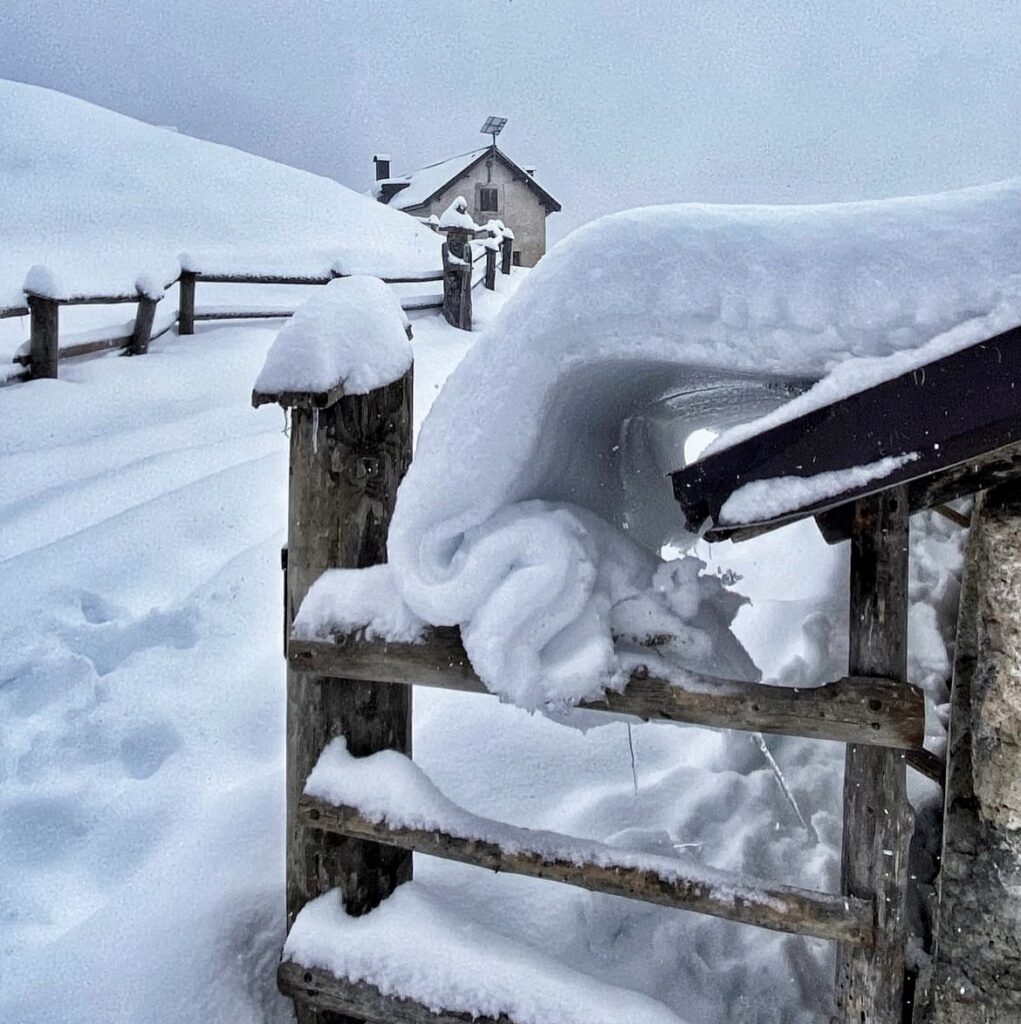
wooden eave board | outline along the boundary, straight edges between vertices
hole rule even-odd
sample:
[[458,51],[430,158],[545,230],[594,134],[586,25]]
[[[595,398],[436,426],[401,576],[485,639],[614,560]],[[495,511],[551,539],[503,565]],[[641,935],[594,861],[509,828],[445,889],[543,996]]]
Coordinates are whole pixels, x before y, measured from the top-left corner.
[[[946,472],[1021,441],[1021,331],[1021,326],[758,434],[671,474],[676,498],[692,531],[700,531],[710,523],[709,540],[738,532],[776,526],[811,516],[881,490]],[[845,470],[912,452],[919,457],[883,477],[772,517],[738,523],[721,523],[721,509],[729,497],[746,483],[783,477],[811,477],[824,472]]]

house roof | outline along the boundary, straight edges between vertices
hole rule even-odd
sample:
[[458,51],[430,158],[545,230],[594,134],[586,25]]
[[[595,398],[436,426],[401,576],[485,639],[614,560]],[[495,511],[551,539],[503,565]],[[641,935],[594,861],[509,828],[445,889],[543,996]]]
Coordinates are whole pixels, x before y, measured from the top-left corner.
[[[533,177],[496,147],[488,145],[427,166],[404,176],[395,176],[376,183],[378,189],[382,190],[385,200],[392,206],[404,211],[425,205],[461,176],[486,157],[492,151],[537,194],[539,200],[549,212],[559,212],[562,205],[539,185]],[[385,197],[385,191],[394,193],[388,201]]]

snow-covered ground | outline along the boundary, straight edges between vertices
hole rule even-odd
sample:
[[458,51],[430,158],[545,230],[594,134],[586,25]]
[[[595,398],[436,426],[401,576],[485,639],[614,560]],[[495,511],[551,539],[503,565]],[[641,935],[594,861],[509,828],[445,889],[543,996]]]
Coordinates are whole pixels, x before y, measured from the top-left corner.
[[[20,385],[1,391],[0,494],[0,1019],[15,1024],[65,1021],[69,1004],[81,1022],[252,1022],[289,1020],[289,1005],[275,994],[273,972],[283,934],[283,699],[279,551],[285,532],[286,437],[279,409],[250,409],[250,390],[277,327],[232,325],[159,340],[145,359],[107,357],[65,364],[64,379]],[[553,829],[639,852],[693,857],[701,863],[804,886],[833,886],[837,863],[840,747],[803,740],[768,740],[818,840],[803,829],[751,736],[671,726],[634,726],[634,775],[626,727],[618,723],[582,733],[488,698],[418,690],[415,711],[415,759],[448,796],[474,812],[524,826]],[[449,920],[487,935],[524,964],[541,963],[554,980],[578,972],[614,989],[613,999],[639,1020],[786,1022],[816,1020],[829,988],[827,945],[546,883],[417,858],[415,883],[403,899],[420,928]],[[711,569],[736,569],[756,603],[739,614],[736,630],[767,676],[782,670],[812,682],[839,665],[844,549],[827,547],[808,523],[748,546],[699,546]],[[415,318],[416,422],[474,339],[430,315]],[[646,996],[664,1005],[642,1016]]]
[[[273,967],[282,939],[283,678],[279,554],[285,527],[286,438],[279,409],[250,407],[251,387],[276,328],[231,325],[160,339],[144,359],[105,358],[68,363],[62,380],[29,383],[0,391],[5,428],[0,446],[0,731],[0,1019],[16,1024],[65,1021],[68,1004],[82,1022],[288,1020],[288,1005],[274,994]],[[777,742],[775,751],[826,843],[816,846],[776,800],[775,781],[748,736],[650,726],[634,728],[638,792],[634,791],[626,727],[615,723],[584,735],[484,697],[416,693],[415,758],[448,795],[478,813],[657,853],[686,843],[703,862],[809,886],[833,880],[838,816],[835,785],[817,784],[838,755],[824,744]],[[422,896],[557,963],[658,998],[691,1021],[716,1020],[725,1002],[737,1011],[744,998],[763,1008],[747,1020],[779,1020],[780,1008],[815,1004],[827,954],[820,945],[525,879],[505,878],[420,858],[415,886]],[[428,315],[415,320],[416,421],[473,339]],[[786,596],[802,608],[828,590],[824,571]],[[800,542],[825,564],[833,553],[807,531]]]
[[[415,220],[330,180],[230,148],[153,126],[54,91],[0,79],[0,308],[24,305],[23,286],[32,267],[40,264],[49,270],[47,294],[132,294],[140,274],[161,285],[175,279],[183,262],[204,271],[320,274],[335,266],[348,274],[364,270],[380,274],[439,269],[439,239]],[[291,304],[297,299],[295,288],[274,291],[205,285],[199,288],[197,303]],[[131,307],[115,306],[63,310],[62,334],[68,335],[124,321]],[[23,321],[0,320],[0,375],[27,331]],[[162,302],[157,319],[177,305],[176,288]]]
[[[290,1020],[290,1006],[275,993],[274,968],[283,936],[283,683],[280,553],[286,522],[287,437],[279,409],[250,407],[251,389],[280,324],[201,326],[193,338],[165,335],[139,360],[110,356],[63,364],[61,378],[0,389],[0,810],[0,1020],[14,1024],[181,1022],[252,1024]],[[723,361],[734,373],[823,373],[844,357],[911,348],[984,312],[1016,309],[1017,247],[1011,247],[1021,188],[1010,182],[953,199],[785,213],[694,208],[623,215],[588,229],[533,271],[498,279],[498,295],[476,292],[476,324],[483,328],[521,281],[512,328],[482,344],[431,314],[414,317],[416,428],[454,367],[462,367],[423,440],[402,534],[409,579],[416,532],[439,524],[442,541],[532,498],[573,500],[658,548],[672,507],[667,487],[651,521],[628,517],[652,491],[644,480],[619,481],[616,464],[630,455],[660,483],[663,458],[676,458],[690,426],[727,426],[753,411],[690,402]],[[614,722],[584,732],[488,697],[424,691],[415,693],[415,762],[454,804],[476,815],[800,886],[835,890],[840,828],[840,745],[770,737],[767,751],[749,734]],[[0,83],[16,145],[37,140],[38,160],[0,159],[13,242],[0,256],[0,293],[17,297],[28,263],[47,263],[65,288],[131,287],[139,271],[173,268],[179,249],[203,244],[234,268],[263,261],[406,258],[436,265],[436,238],[405,217],[322,180],[130,121],[48,92]],[[434,954],[429,984],[454,984],[479,1009],[512,997],[538,1021],[587,983],[598,996],[571,1011],[621,1021],[750,1024],[807,1024],[827,1015],[833,953],[828,944],[419,857],[414,881],[377,915],[340,924],[355,952],[413,934]],[[846,546],[827,547],[808,522],[743,545],[691,543],[711,575],[749,597],[731,627],[764,678],[810,686],[846,668]],[[949,521],[923,516],[912,536],[911,678],[941,703],[963,533]],[[463,456],[456,485],[430,490],[430,472],[451,462],[453,449]],[[615,416],[642,407],[646,434],[620,439]],[[600,496],[589,459],[603,459],[617,482]],[[451,503],[471,520],[447,533]],[[539,474],[513,477],[539,451]],[[393,958],[370,965],[401,980]],[[973,218],[969,252],[954,243]],[[796,806],[783,793],[770,760],[780,767]],[[484,952],[501,960],[487,985]],[[823,240],[843,246],[819,260]],[[500,402],[519,412],[512,430]],[[659,274],[641,269],[651,252]]]

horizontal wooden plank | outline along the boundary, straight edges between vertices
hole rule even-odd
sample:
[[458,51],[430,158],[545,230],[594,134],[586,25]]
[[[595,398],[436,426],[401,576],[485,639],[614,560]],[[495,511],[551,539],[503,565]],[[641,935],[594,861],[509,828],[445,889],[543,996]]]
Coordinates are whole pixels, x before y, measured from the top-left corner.
[[261,392],[253,389],[252,396],[252,405],[256,408],[265,404],[275,404],[288,408],[323,409],[330,407],[344,395],[343,384],[324,392]]
[[[54,300],[59,306],[102,305],[111,305],[137,303],[139,298],[138,292],[91,295],[74,295],[58,298]],[[26,295],[35,295],[37,294],[26,290]],[[36,296],[45,299],[49,296]]]
[[24,370],[6,377],[0,378],[0,387],[5,387],[30,380],[29,370]]
[[[968,525],[966,517],[960,517],[945,507],[947,502],[970,496],[997,486],[1021,475],[1021,442],[1014,442],[991,451],[979,457],[950,466],[938,472],[909,482],[907,489],[909,510],[912,514],[929,509],[937,509],[962,526]],[[816,522],[828,543],[838,543],[850,537],[852,504],[844,504],[815,513]],[[762,525],[747,527],[709,529],[704,535],[709,542],[728,539],[737,542],[754,538],[803,517],[796,513]]]
[[503,1013],[497,1018],[446,1011],[436,1012],[415,1001],[385,995],[375,986],[338,977],[319,968],[306,967],[290,961],[283,961],[278,965],[277,984],[282,994],[319,1009],[343,1015],[347,1019],[366,1021],[372,1024],[518,1024]]
[[94,354],[115,349],[126,347],[131,340],[131,334],[97,339],[86,342],[59,347],[59,359],[65,359]]
[[[311,286],[324,285],[335,279],[351,275],[344,274],[326,273],[305,275],[269,274],[236,274],[196,271],[196,280],[207,283],[253,284],[270,285],[298,285]],[[406,284],[439,281],[443,279],[443,270],[431,270],[380,277],[383,282],[389,284]]]
[[302,285],[311,286],[327,284],[337,276],[328,272],[303,275],[223,273],[194,271],[196,281],[208,283],[252,284],[273,285]]
[[[909,483],[909,503],[941,504],[978,486],[976,474],[965,468],[989,455],[1021,441],[1021,409],[1016,388],[1021,376],[1021,330],[1020,326],[733,444],[673,473],[674,494],[683,511],[689,529],[699,531],[708,523],[712,528],[706,539],[746,536],[748,530],[764,526],[771,528],[831,510],[863,496]],[[778,515],[738,523],[722,521],[722,509],[732,494],[749,483],[789,477],[808,478],[907,454],[916,456],[880,478],[805,502]],[[940,484],[925,483],[931,477],[940,477]]]
[[417,311],[432,309],[442,309],[443,305],[443,300],[441,296],[434,298],[416,298],[401,302],[402,307],[406,312]]
[[686,875],[679,871],[667,873],[612,862],[615,850],[605,846],[606,859],[584,861],[569,852],[573,842],[584,850],[601,845],[561,837],[566,855],[546,858],[529,839],[536,834],[525,828],[501,827],[514,837],[510,848],[466,835],[391,826],[365,818],[356,809],[302,796],[297,815],[304,824],[336,834],[362,839],[493,870],[550,880],[590,890],[689,911],[774,930],[866,945],[871,941],[872,905],[859,899],[783,885],[775,885],[712,869]]
[[15,307],[6,307],[0,308],[0,319],[27,316],[29,315],[29,310],[27,306],[19,306]]
[[[816,688],[799,689],[687,674],[683,684],[655,677],[638,666],[624,691],[607,693],[604,700],[582,703],[582,708],[629,715],[646,720],[658,720],[905,749],[921,749],[924,737],[924,700],[921,691],[909,684],[887,679],[847,677]],[[456,628],[432,629],[423,644],[399,644],[348,637],[319,641],[291,637],[288,645],[289,662],[295,670],[333,678],[422,685],[468,692],[489,693],[472,668]]]
[[196,309],[193,317],[193,321],[214,321],[244,319],[278,319],[291,317],[294,312],[293,308],[268,307],[243,309],[232,308],[210,309]]

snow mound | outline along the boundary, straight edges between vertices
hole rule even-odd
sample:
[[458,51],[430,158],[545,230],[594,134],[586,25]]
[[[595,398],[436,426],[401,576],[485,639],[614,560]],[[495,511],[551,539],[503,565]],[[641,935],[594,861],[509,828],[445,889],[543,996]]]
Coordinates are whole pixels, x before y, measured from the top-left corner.
[[[722,428],[780,404],[785,392],[772,386],[794,376],[818,378],[846,359],[911,349],[988,313],[1021,322],[1021,180],[940,195],[829,206],[785,207],[664,206],[616,214],[582,228],[546,256],[450,377],[422,428],[414,461],[400,490],[389,540],[389,557],[406,603],[416,615],[435,625],[459,625],[474,667],[490,688],[517,702],[574,701],[620,682],[621,665],[611,641],[615,607],[648,589],[657,550],[681,528],[665,473],[683,464],[683,442],[694,427]],[[728,638],[728,620],[717,616],[700,670],[730,675],[710,657]]]
[[474,232],[478,227],[467,211],[467,203],[464,197],[459,194],[440,216],[438,223],[439,229],[459,228]]
[[326,392],[342,384],[346,394],[364,394],[401,378],[412,364],[413,356],[407,333],[408,320],[394,291],[377,278],[358,276],[334,280],[314,292],[282,327],[269,351],[255,385],[255,391],[270,394],[284,392]]
[[339,890],[334,890],[305,905],[295,921],[284,948],[284,959],[377,987],[383,994],[422,1002],[435,1012],[446,1010],[496,1018],[505,1015],[517,1024],[684,1024],[681,1018],[649,996],[598,981],[557,962],[528,945],[451,912],[421,881],[406,883],[371,913],[357,918],[345,914]]
[[22,284],[30,267],[43,262],[67,294],[132,293],[141,273],[164,285],[179,272],[178,255],[187,249],[192,264],[211,271],[321,273],[340,260],[346,268],[381,274],[438,267],[439,255],[435,236],[415,220],[324,178],[223,146],[152,126],[51,90],[0,79],[0,215],[5,243],[0,248],[0,307],[23,304]]

